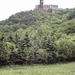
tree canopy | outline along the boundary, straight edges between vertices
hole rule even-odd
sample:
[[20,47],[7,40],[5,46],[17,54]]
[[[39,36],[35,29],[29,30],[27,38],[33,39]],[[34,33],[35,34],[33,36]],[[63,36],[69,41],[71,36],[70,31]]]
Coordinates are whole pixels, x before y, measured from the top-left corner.
[[12,64],[41,64],[39,63],[45,64],[49,64],[58,62],[75,61],[75,13],[75,9],[64,9],[63,11],[59,11],[55,13],[51,13],[50,11],[42,12],[29,11],[25,11],[19,12],[15,14],[10,16],[8,19],[1,21],[0,22],[0,63],[1,65]]

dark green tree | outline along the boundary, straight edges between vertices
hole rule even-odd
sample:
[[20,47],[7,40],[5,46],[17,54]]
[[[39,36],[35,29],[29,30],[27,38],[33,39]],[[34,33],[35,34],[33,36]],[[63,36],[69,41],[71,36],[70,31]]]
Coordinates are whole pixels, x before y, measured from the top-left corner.
[[0,66],[5,65],[8,63],[9,56],[7,50],[7,44],[6,44],[4,35],[3,33],[0,39]]
[[55,53],[55,48],[53,44],[54,41],[50,38],[52,37],[48,37],[46,41],[46,47],[45,47],[48,54],[48,60],[47,58],[48,63],[54,63],[55,61],[56,54]]
[[18,46],[18,50],[17,59],[16,63],[21,64],[27,64],[29,53],[29,49],[31,45],[30,42],[28,35],[28,33],[26,31],[25,38],[23,40],[19,41]]

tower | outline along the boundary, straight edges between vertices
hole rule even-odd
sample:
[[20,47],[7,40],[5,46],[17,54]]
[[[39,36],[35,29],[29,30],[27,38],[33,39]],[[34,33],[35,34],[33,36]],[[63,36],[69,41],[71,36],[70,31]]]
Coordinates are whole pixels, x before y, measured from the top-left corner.
[[40,8],[43,9],[43,0],[40,0]]

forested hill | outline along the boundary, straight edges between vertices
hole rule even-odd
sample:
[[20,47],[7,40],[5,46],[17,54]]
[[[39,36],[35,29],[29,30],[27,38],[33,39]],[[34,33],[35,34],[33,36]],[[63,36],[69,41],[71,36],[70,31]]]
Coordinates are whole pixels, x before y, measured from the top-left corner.
[[47,64],[54,63],[58,62],[75,61],[75,9],[65,9],[65,10],[57,12],[58,13],[52,13],[48,10],[47,12],[39,12],[31,11],[19,12],[15,14],[10,16],[8,19],[1,21],[0,22],[0,65],[11,64],[30,64],[35,63],[37,64],[42,63]]
[[[68,10],[70,9],[67,9],[60,12],[56,13],[54,13],[54,14],[49,11],[45,12],[41,12],[29,11],[25,11],[24,13],[24,11],[16,13],[17,14],[12,15],[7,19],[0,22],[0,25],[10,25],[19,24],[32,25],[36,25],[42,23],[48,23],[46,24],[54,23],[55,24],[60,23],[60,24],[64,21],[66,21],[67,17],[71,12],[75,10],[75,9],[71,10],[73,9]],[[72,14],[72,16],[73,16],[73,15]]]

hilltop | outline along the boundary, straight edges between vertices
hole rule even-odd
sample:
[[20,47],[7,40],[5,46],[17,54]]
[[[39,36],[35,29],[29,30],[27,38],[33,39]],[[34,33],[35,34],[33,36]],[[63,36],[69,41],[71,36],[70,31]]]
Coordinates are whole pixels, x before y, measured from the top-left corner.
[[[25,11],[19,12],[15,14],[10,16],[8,19],[0,21],[0,26],[3,27],[4,28],[4,31],[9,32],[7,31],[11,31],[8,29],[15,30],[15,31],[20,28],[21,28],[25,29],[29,27],[30,26],[36,26],[34,27],[44,25],[46,28],[46,26],[50,26],[52,29],[52,27],[56,28],[58,25],[58,29],[59,28],[63,27],[63,30],[65,26],[67,29],[67,26],[70,26],[69,23],[73,25],[75,18],[75,13],[74,15],[75,9],[64,9],[66,10],[59,11],[56,13],[51,13],[51,10],[49,10],[45,12],[37,12],[30,10],[32,11]],[[3,30],[3,29],[1,27],[1,30]],[[11,28],[12,26],[12,29]]]

